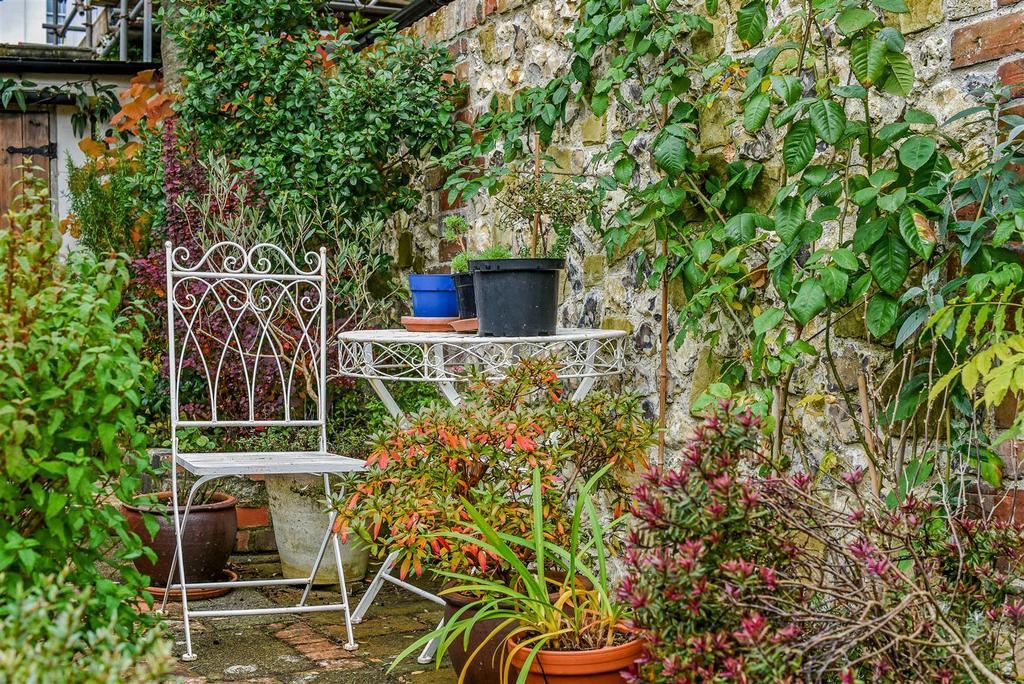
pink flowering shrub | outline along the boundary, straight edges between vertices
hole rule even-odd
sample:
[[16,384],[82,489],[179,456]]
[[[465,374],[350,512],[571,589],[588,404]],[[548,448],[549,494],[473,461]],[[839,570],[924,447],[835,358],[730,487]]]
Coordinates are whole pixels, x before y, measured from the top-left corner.
[[936,489],[906,493],[891,507],[861,486],[862,471],[851,471],[827,488],[804,473],[781,474],[758,448],[758,418],[725,402],[698,429],[684,449],[678,469],[649,471],[634,492],[633,513],[638,521],[625,558],[630,574],[620,588],[620,598],[634,609],[634,625],[649,637],[649,645],[632,678],[638,682],[776,682],[780,681],[895,682],[1000,681],[1018,675],[1013,658],[1024,624],[1024,601],[1013,585],[1024,569],[1024,530],[1001,523],[986,524],[967,518],[961,506],[945,503]]

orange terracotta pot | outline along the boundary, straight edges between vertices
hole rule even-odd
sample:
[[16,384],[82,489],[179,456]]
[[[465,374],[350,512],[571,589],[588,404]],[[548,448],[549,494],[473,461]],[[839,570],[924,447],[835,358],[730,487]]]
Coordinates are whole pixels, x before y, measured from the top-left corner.
[[[541,650],[531,664],[529,673],[526,681],[530,684],[619,684],[624,681],[621,672],[630,668],[643,651],[643,639],[634,638],[626,643],[610,647],[585,651],[553,651]],[[508,681],[514,682],[529,653],[529,648],[516,651],[512,656],[512,670]]]

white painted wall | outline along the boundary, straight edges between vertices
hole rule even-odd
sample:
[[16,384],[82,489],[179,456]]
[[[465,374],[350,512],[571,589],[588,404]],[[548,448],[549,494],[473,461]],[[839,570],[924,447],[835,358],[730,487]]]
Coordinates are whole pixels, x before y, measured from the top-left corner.
[[46,43],[46,33],[42,25],[46,20],[46,0],[0,0],[0,43]]
[[[47,20],[46,6],[48,0],[0,0],[0,44],[16,44],[20,43],[39,44],[47,44],[47,35],[43,25]],[[79,46],[87,35],[82,31],[68,31],[64,45]],[[79,14],[72,21],[71,26],[85,26],[85,14]],[[66,11],[70,12],[73,2],[68,0]]]

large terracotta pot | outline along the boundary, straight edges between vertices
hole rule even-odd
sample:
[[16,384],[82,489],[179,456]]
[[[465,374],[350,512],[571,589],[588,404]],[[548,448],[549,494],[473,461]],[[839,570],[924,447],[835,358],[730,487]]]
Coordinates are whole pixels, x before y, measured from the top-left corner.
[[[630,668],[643,651],[643,640],[634,638],[622,644],[605,648],[583,651],[555,651],[541,650],[531,664],[526,681],[530,684],[620,684],[626,680],[622,676],[621,672]],[[530,651],[527,647],[512,653],[512,669],[509,680],[514,682]]]
[[[223,580],[226,566],[234,547],[237,530],[236,498],[224,493],[214,493],[213,502],[191,506],[182,544],[187,582],[203,582]],[[153,586],[165,586],[175,551],[175,531],[170,509],[171,492],[160,492],[155,495],[159,503],[157,506],[140,506],[124,503],[123,510],[131,528],[156,554],[156,563],[151,563],[145,555],[135,559],[134,564],[141,573],[148,575]],[[155,537],[151,537],[143,522],[142,512],[150,513],[160,524]]]
[[[505,644],[515,625],[511,624],[504,627],[500,627],[504,619],[496,618],[478,621],[470,632],[468,647],[464,647],[463,637],[456,639],[449,647],[446,652],[456,675],[460,675],[466,670],[463,684],[495,684],[501,681],[501,672],[505,656]],[[441,597],[445,600],[444,615],[447,624],[459,609],[476,600],[472,595],[457,593],[445,593]],[[579,577],[576,584],[582,588],[591,589],[593,585],[589,580]],[[548,576],[554,581],[561,583],[565,576],[557,572],[549,572]],[[475,611],[471,609],[461,614],[461,618],[473,617]],[[550,595],[552,601],[557,600],[557,593]],[[470,655],[477,653],[471,660]]]

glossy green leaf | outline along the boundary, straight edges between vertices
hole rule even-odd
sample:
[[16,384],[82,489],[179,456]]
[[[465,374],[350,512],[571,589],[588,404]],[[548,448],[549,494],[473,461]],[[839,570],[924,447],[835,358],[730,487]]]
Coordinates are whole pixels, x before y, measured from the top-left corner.
[[755,333],[759,335],[763,334],[769,330],[774,328],[781,322],[784,317],[784,312],[782,309],[773,307],[766,310],[754,319],[753,327]]
[[935,140],[929,137],[921,135],[915,135],[905,140],[900,147],[899,152],[899,159],[904,165],[913,170],[917,170],[930,160],[936,149],[936,144]]
[[886,58],[888,50],[884,42],[870,38],[858,39],[851,45],[850,54],[851,65],[857,79],[865,86],[870,86],[878,82],[883,75],[887,63]]
[[793,124],[787,133],[783,143],[783,160],[788,173],[795,174],[807,166],[814,154],[815,150],[816,138],[811,122],[806,118]]
[[737,14],[736,25],[736,34],[747,47],[760,43],[764,36],[764,31],[767,26],[767,12],[764,0],[755,0],[740,8]]
[[613,174],[616,180],[619,184],[624,186],[630,183],[636,169],[636,162],[631,156],[626,156],[619,159],[614,165]]
[[915,81],[915,73],[912,63],[901,53],[890,53],[887,58],[890,72],[882,87],[883,91],[892,95],[903,97],[909,96],[913,89]]
[[816,280],[807,280],[802,283],[796,296],[789,307],[794,319],[802,325],[806,325],[809,321],[826,308],[827,304],[826,292]]
[[909,251],[901,238],[891,233],[887,233],[876,244],[870,256],[870,268],[876,282],[882,290],[890,294],[895,294],[903,286],[909,271]]
[[891,330],[898,316],[899,308],[897,301],[889,295],[884,293],[876,293],[871,299],[868,304],[865,318],[867,327],[870,333],[876,337],[882,337]]
[[849,281],[848,275],[843,271],[838,268],[829,266],[822,269],[819,273],[819,277],[822,287],[831,301],[836,302],[841,300],[845,297]]
[[685,165],[690,153],[685,140],[680,137],[663,131],[656,140],[653,154],[658,167],[670,175],[676,177],[680,176],[685,169]]
[[830,144],[836,144],[842,137],[845,131],[847,118],[842,106],[833,100],[816,100],[809,108],[809,114],[814,130],[821,139]]
[[805,220],[806,207],[803,198],[799,195],[791,195],[782,200],[776,210],[775,215],[775,230],[782,242],[787,244],[792,242],[799,234]]
[[757,93],[747,101],[744,107],[743,118],[743,124],[745,129],[751,133],[755,133],[763,127],[768,117],[771,107],[771,101],[770,96],[766,93]]
[[848,36],[876,21],[877,17],[875,13],[858,7],[851,7],[842,11],[836,19],[836,26],[841,33]]

